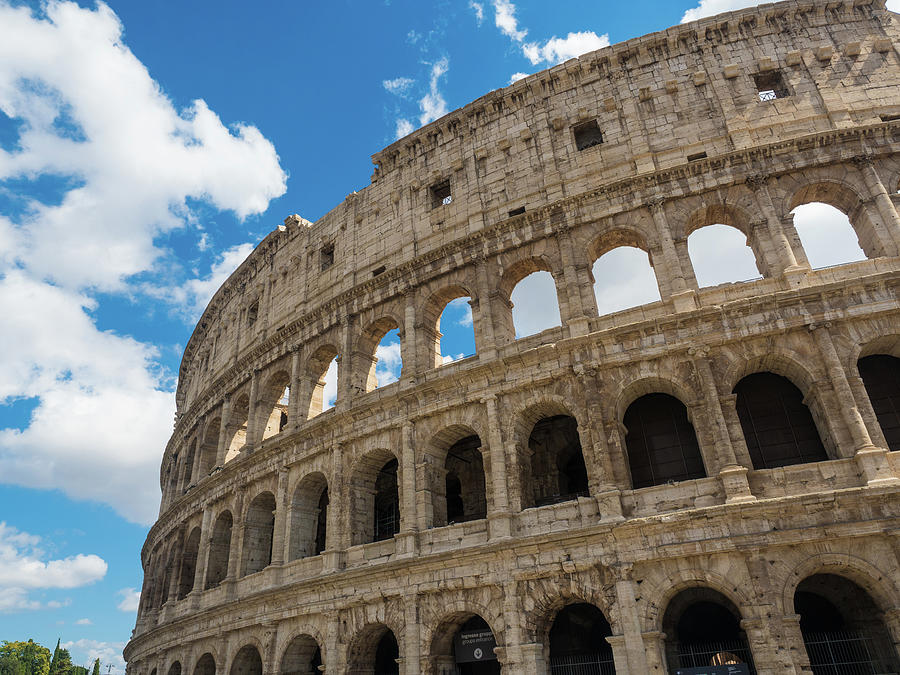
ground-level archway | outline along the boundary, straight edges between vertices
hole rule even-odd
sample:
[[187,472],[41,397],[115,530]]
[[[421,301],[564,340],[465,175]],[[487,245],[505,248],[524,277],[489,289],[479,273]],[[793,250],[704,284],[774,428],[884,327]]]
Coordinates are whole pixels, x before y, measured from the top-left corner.
[[458,614],[445,621],[436,632],[431,649],[431,672],[435,675],[498,675],[503,672],[494,650],[497,644],[492,629],[482,617],[476,614]]
[[549,631],[549,666],[551,675],[615,675],[615,670],[612,649],[606,638],[612,635],[611,626],[601,611],[590,603],[575,603],[566,606],[557,614]]

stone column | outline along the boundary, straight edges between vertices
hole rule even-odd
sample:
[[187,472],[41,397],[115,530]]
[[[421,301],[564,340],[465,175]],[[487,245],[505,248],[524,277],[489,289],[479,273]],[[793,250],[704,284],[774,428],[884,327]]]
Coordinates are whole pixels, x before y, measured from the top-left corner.
[[278,471],[278,480],[275,498],[276,504],[274,515],[273,537],[271,561],[271,565],[276,566],[282,565],[286,558],[285,551],[285,532],[287,524],[287,493],[289,474],[287,468],[281,467]]
[[418,346],[420,342],[417,335],[416,314],[416,290],[410,286],[404,293],[405,298],[404,323],[402,329],[401,344],[402,362],[400,379],[408,381],[413,379],[419,371],[423,357]]
[[886,241],[882,241],[886,255],[896,256],[900,247],[900,216],[895,208],[887,190],[878,175],[871,157],[865,156],[858,156],[853,160],[861,174],[871,197],[874,199],[878,214],[885,228]]
[[873,407],[863,380],[858,374],[847,375],[848,384],[850,385],[854,398],[857,403],[859,411],[867,428],[874,445],[888,449],[887,442]]
[[596,303],[590,283],[585,286],[584,281],[590,277],[577,265],[570,227],[565,227],[558,230],[556,234],[563,266],[563,278],[568,307],[567,316],[561,316],[562,325],[569,327],[571,336],[586,335],[589,331],[589,319],[598,314]]
[[784,230],[775,210],[767,184],[768,176],[761,174],[757,174],[748,177],[744,183],[753,191],[757,204],[767,223],[768,233],[775,256],[774,262],[776,266],[774,270],[778,276],[798,270],[799,266],[789,239]]
[[347,519],[351,509],[349,492],[346,488],[347,481],[343,473],[343,463],[344,443],[335,443],[332,449],[332,459],[331,474],[329,486],[329,506],[326,516],[326,547],[323,553],[324,559],[323,572],[334,572],[343,568],[343,554],[349,543],[349,526]]
[[813,335],[830,376],[831,382],[838,400],[842,401],[841,412],[853,440],[857,464],[868,485],[899,482],[900,480],[893,476],[888,463],[885,449],[876,447],[872,442],[865,424],[858,409],[841,362],[837,354],[830,332],[831,324],[827,322],[821,325],[809,324],[809,329]]
[[676,311],[687,311],[697,308],[693,290],[688,289],[682,268],[671,234],[664,210],[664,199],[658,198],[648,202],[648,207],[652,216],[664,263],[665,271],[666,286],[669,291],[669,298],[663,298],[665,301],[671,299]]
[[[520,667],[523,661],[522,654],[522,639],[521,622],[523,618],[523,609],[518,601],[519,597],[517,583],[513,578],[503,584],[503,622],[507,628],[504,632],[505,657],[503,661],[504,669],[511,673],[524,673],[535,672]],[[514,554],[504,555],[501,562],[505,569],[512,570],[515,566]]]
[[420,675],[421,655],[421,642],[418,597],[416,592],[412,591],[403,595],[403,606],[405,627],[401,652],[406,670],[399,670],[406,675]]
[[619,578],[615,583],[616,594],[622,632],[628,664],[627,673],[648,673],[648,657],[644,642],[636,600],[635,585],[631,577],[631,564],[621,565],[618,571]]
[[473,306],[473,321],[477,329],[475,334],[476,344],[476,350],[480,359],[491,360],[496,357],[498,347],[493,317],[494,299],[497,292],[490,281],[487,267],[488,263],[482,256],[476,260],[477,303]]
[[177,530],[176,539],[176,552],[172,562],[173,567],[171,574],[169,586],[166,590],[167,595],[163,604],[168,601],[177,599],[177,591],[180,580],[180,576],[184,553],[184,546],[185,532],[183,527]]
[[211,524],[212,510],[209,508],[205,508],[202,517],[200,543],[198,550],[193,588],[189,596],[191,599],[191,604],[194,609],[199,608],[199,595],[202,591],[208,567],[209,548],[212,534],[211,531]]
[[351,406],[354,395],[352,383],[354,367],[353,350],[353,338],[355,334],[356,316],[348,316],[341,323],[341,352],[337,355],[338,367],[338,374],[336,408],[346,409]]
[[[405,422],[401,428],[401,450],[399,479],[402,483],[398,486],[401,503],[400,512],[401,516],[400,531],[397,537],[398,554],[405,557],[416,555],[416,474],[415,455],[414,422]],[[412,663],[418,665],[418,659]]]
[[703,390],[708,414],[712,423],[712,430],[716,445],[718,465],[716,469],[726,494],[726,503],[739,503],[757,500],[751,493],[747,477],[748,468],[738,464],[720,403],[720,397],[706,347],[689,348],[689,354]]
[[277,645],[277,626],[274,621],[269,620],[261,624],[264,630],[263,645],[263,653],[260,655],[263,661],[262,668],[262,675],[275,675],[276,671],[277,655],[276,651]]
[[242,489],[238,494],[234,506],[233,519],[227,573],[221,585],[226,585],[229,581],[233,582],[239,576],[240,570],[241,558],[243,550],[244,520],[244,493]]
[[793,662],[795,672],[800,673],[810,673],[811,669],[809,660],[800,626],[800,615],[794,614],[782,616],[780,624],[782,644],[788,649],[791,661]]
[[258,418],[259,412],[259,390],[260,370],[255,368],[251,373],[251,380],[248,409],[248,416],[246,436],[246,451],[251,452],[260,442],[262,435],[262,429]]
[[499,538],[507,538],[511,536],[511,517],[509,503],[507,465],[497,399],[496,395],[492,394],[482,399],[482,404],[486,406],[488,425],[488,442],[490,455],[491,477],[493,496],[493,512],[488,514],[489,526],[489,534],[492,539]]
[[664,632],[658,631],[646,631],[641,636],[646,656],[647,666],[646,670],[639,672],[654,673],[661,675],[665,675],[670,672],[668,669],[665,645],[667,636]]
[[546,660],[544,654],[544,646],[539,643],[529,643],[520,645],[519,646],[520,657],[518,670],[513,670],[513,672],[532,673],[535,675],[548,675],[549,671],[549,665]]
[[220,422],[220,429],[216,457],[215,466],[220,467],[224,465],[225,458],[227,450],[228,436],[228,430],[230,422],[231,412],[231,395],[226,393],[222,406]]
[[298,345],[291,348],[291,367],[289,404],[288,408],[289,428],[295,429],[299,427],[304,419],[301,410],[301,349]]
[[329,675],[336,675],[343,672],[343,669],[346,665],[346,656],[340,646],[340,633],[341,617],[339,611],[327,614],[328,622],[325,628],[324,643],[322,651],[323,668],[320,668],[320,671]]

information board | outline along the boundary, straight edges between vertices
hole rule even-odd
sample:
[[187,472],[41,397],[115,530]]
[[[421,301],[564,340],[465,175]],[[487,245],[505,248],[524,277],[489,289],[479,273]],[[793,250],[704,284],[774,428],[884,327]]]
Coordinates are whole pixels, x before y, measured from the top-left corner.
[[455,658],[457,663],[466,663],[496,660],[496,656],[493,651],[496,646],[496,642],[491,630],[486,628],[482,630],[460,631],[455,638]]
[[750,670],[747,664],[742,663],[740,664],[716,665],[677,669],[674,675],[750,675]]

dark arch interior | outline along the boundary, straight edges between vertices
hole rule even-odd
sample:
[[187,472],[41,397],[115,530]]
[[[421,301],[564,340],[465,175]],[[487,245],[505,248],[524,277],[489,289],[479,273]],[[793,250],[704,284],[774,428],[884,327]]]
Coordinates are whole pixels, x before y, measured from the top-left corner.
[[281,675],[319,675],[319,668],[322,664],[321,651],[315,639],[308,635],[302,635],[293,639],[285,651],[281,664]]
[[387,462],[379,471],[375,481],[374,512],[374,542],[390,538],[399,531],[400,525],[399,499],[398,488],[398,463],[395,457]]
[[209,546],[207,573],[205,589],[217,587],[227,575],[229,562],[233,520],[230,512],[224,512],[216,520]]
[[587,496],[589,492],[587,475],[576,419],[567,415],[556,415],[541,419],[534,425],[529,438],[529,448],[531,452],[531,475],[533,503],[538,506],[574,499],[579,496]]
[[854,675],[858,673],[879,673],[900,672],[900,666],[892,640],[882,620],[880,610],[866,591],[855,583],[841,576],[829,574],[817,574],[802,580],[794,594],[794,612],[800,615],[800,626],[814,675]]
[[269,492],[265,492],[255,498],[248,509],[244,525],[244,536],[242,556],[242,576],[252,574],[261,571],[271,563],[274,538],[275,511],[276,505],[274,495]]
[[725,596],[709,588],[696,587],[682,591],[670,601],[663,618],[663,631],[666,635],[666,654],[670,667],[681,668],[693,668],[740,663],[746,663],[752,673],[756,673],[746,636],[740,625],[740,612]]
[[626,444],[633,488],[637,489],[671,482],[702,478],[706,476],[694,428],[687,416],[687,410],[683,403],[674,397],[663,393],[651,393],[638,398],[626,410],[623,420],[626,430]]
[[193,589],[195,579],[201,532],[199,527],[195,527],[188,536],[185,543],[182,558],[179,582],[178,598],[183,600]]
[[255,646],[247,645],[242,648],[235,657],[231,670],[231,675],[262,675],[262,662],[261,657]]
[[322,491],[318,503],[318,511],[317,515],[315,539],[314,555],[319,555],[325,550],[326,546],[327,522],[327,510],[329,503],[328,491],[327,486]]
[[397,663],[399,656],[399,649],[397,641],[392,631],[387,630],[381,638],[378,643],[375,654],[375,662],[374,675],[399,675],[399,667]]
[[580,675],[584,673],[607,675],[615,673],[612,650],[606,638],[612,634],[611,627],[601,611],[593,605],[585,603],[576,603],[564,607],[556,617],[549,632],[549,648],[551,672],[555,675]]
[[471,435],[456,442],[448,450],[445,463],[446,475],[446,495],[447,523],[463,522],[485,518],[487,510],[486,503],[484,470],[482,456],[480,451],[481,441],[477,435]]
[[181,675],[182,669],[180,661],[174,661],[171,665],[168,671],[168,675]]
[[863,382],[890,451],[900,450],[900,359],[887,355],[878,354],[862,358],[858,362],[858,369]]
[[[482,646],[481,658],[475,661],[467,660],[463,654],[457,651],[457,638],[462,633],[483,632],[492,632],[489,624],[480,616],[474,615],[461,625],[454,636],[452,654],[456,668],[455,675],[498,675],[501,671],[501,667],[492,650],[486,645]],[[467,654],[470,650],[463,648]],[[463,662],[459,662],[462,657]]]
[[205,653],[198,661],[194,669],[194,675],[216,675],[216,666],[215,661],[211,654]]
[[766,371],[746,376],[735,386],[733,393],[737,396],[736,407],[754,469],[773,468],[803,463],[827,460],[827,454],[809,410],[803,401],[803,393],[787,378]]

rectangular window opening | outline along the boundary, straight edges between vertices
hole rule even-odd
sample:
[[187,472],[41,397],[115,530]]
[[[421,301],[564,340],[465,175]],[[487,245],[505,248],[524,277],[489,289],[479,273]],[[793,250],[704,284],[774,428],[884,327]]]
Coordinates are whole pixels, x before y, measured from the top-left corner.
[[703,152],[695,153],[687,156],[687,161],[690,162],[701,160],[707,158],[707,154],[704,150]]
[[768,101],[788,97],[790,94],[784,82],[782,75],[779,71],[772,71],[753,75],[758,95],[760,101]]
[[893,121],[900,120],[900,114],[889,114],[885,115],[880,115],[881,122],[889,122]]
[[511,210],[507,213],[509,217],[513,217],[524,214],[525,212],[525,207],[523,206]]
[[258,300],[248,307],[247,312],[247,320],[249,325],[253,325],[257,319],[259,310],[259,305]]
[[435,208],[445,205],[449,205],[452,201],[452,196],[450,182],[449,180],[445,180],[436,184],[431,187],[432,207]]
[[603,143],[603,136],[598,124],[597,120],[592,120],[575,125],[572,127],[577,149],[581,151]]
[[321,249],[320,256],[321,270],[324,271],[331,267],[334,263],[334,244],[328,244]]
[[386,266],[382,265],[372,271],[372,277],[376,277],[382,274],[386,271]]

